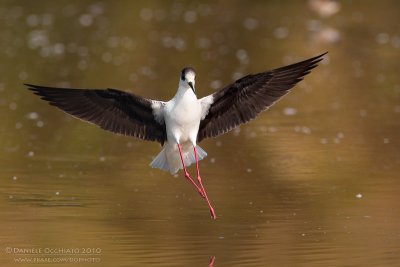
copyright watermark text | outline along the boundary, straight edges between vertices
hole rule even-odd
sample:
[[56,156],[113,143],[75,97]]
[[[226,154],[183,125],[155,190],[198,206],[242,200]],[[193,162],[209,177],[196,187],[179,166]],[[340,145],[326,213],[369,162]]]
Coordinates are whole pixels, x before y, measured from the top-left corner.
[[47,263],[51,264],[58,263],[97,263],[101,262],[101,257],[102,249],[98,247],[15,247],[10,246],[5,248],[4,249],[4,253],[10,255],[11,260],[15,263],[19,263],[23,264],[30,263],[46,264]]

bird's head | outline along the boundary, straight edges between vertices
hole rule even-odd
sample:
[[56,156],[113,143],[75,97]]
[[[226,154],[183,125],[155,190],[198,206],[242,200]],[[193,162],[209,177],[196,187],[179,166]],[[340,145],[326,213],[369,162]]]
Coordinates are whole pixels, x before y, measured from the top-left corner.
[[185,67],[181,72],[180,82],[184,84],[185,86],[189,86],[193,91],[195,94],[195,73],[194,69],[189,67]]

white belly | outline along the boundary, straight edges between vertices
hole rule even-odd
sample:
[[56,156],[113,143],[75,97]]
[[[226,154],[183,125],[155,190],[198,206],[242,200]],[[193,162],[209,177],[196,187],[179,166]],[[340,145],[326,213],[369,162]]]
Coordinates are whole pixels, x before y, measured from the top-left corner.
[[[176,173],[182,166],[177,144],[180,143],[182,150],[182,155],[186,166],[188,166],[195,162],[195,159],[193,149],[193,145],[196,145],[197,135],[202,114],[202,108],[199,101],[190,89],[185,94],[174,97],[171,101],[167,102],[164,108],[163,114],[167,132],[167,141],[164,146],[162,151],[156,157],[150,165],[154,168],[158,168],[169,171],[172,173]],[[197,146],[198,160],[203,159],[207,154],[204,150]]]
[[199,127],[201,116],[201,106],[194,94],[189,94],[184,96],[178,101],[174,100],[174,99],[167,103],[166,107],[165,120],[167,132],[167,136],[168,142],[180,143],[184,143],[190,141],[195,144]]

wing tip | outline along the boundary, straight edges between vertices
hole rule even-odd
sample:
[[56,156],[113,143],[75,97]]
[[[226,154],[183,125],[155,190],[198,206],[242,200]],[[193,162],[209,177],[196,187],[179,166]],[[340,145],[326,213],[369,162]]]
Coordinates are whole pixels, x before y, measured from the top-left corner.
[[26,88],[34,93],[34,94],[39,95],[41,95],[39,94],[43,91],[40,89],[43,89],[43,87],[27,83],[22,84],[28,87]]
[[32,89],[36,88],[36,86],[32,84],[27,83],[23,83],[23,85],[27,87],[28,90],[32,90]]
[[[319,62],[321,62],[324,58],[325,55],[328,54],[328,51],[327,51],[323,53],[308,59],[300,62],[298,63],[297,64],[300,64],[306,67],[306,71],[303,73],[303,77],[304,76],[310,73],[311,70],[317,67]],[[295,65],[296,65],[296,63],[294,64]],[[303,65],[304,64],[306,65]]]
[[325,52],[314,57],[308,60],[314,64],[316,64],[323,60],[325,55],[328,54],[328,51]]
[[329,51],[326,51],[324,52],[314,58],[319,58],[324,56],[324,55],[328,54]]

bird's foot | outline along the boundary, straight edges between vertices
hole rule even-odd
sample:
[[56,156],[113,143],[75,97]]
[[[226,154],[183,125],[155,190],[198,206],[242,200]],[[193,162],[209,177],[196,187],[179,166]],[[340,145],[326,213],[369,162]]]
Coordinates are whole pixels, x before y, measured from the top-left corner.
[[214,210],[213,207],[210,207],[210,212],[213,219],[216,219],[217,218]]

